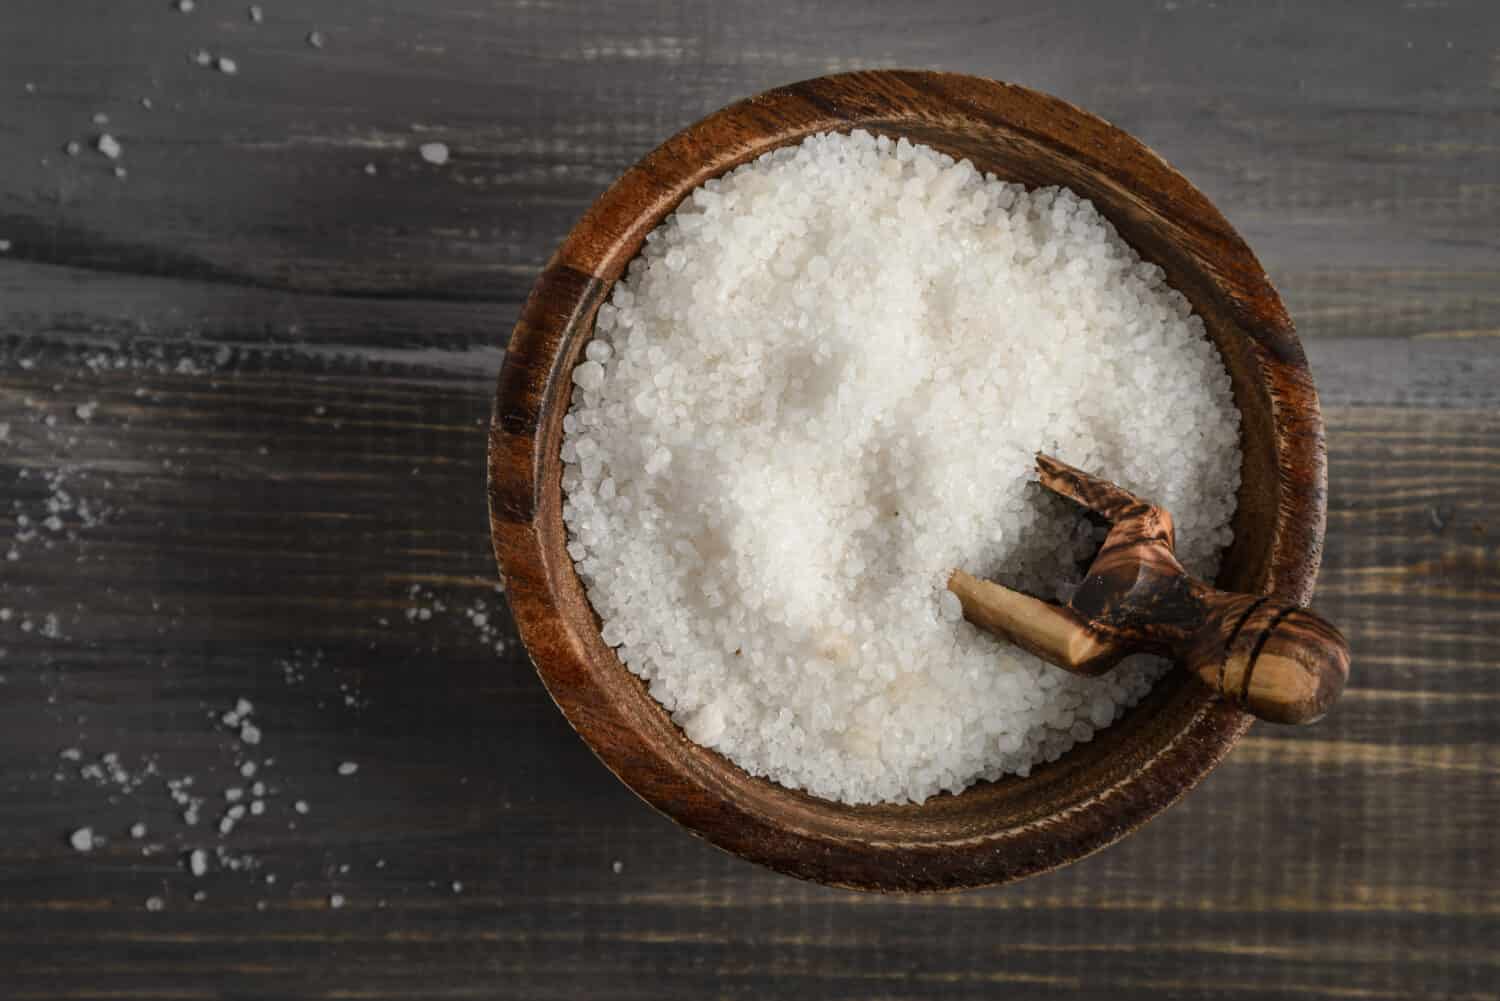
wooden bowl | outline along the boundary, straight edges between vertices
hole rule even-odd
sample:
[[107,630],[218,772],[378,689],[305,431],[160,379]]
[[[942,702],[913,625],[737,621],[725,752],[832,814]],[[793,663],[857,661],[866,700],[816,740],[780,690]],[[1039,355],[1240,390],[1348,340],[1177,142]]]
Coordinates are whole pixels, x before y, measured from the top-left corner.
[[1219,586],[1305,602],[1313,589],[1325,524],[1324,430],[1305,357],[1283,305],[1249,248],[1205,197],[1146,146],[1110,124],[1060,100],[1016,86],[964,75],[885,70],[816,78],[731,105],[676,135],[627,171],[590,209],[546,265],[515,328],[500,378],[489,442],[489,492],[493,541],[519,631],[549,692],[576,730],[609,768],[649,804],[725,850],[791,875],[839,886],[890,891],[936,891],[1003,883],[1075,861],[1117,840],[1172,803],[1219,762],[1250,722],[1176,669],[1118,723],[1024,779],[1011,777],[915,805],[854,807],[819,799],[749,775],[721,755],[691,743],[604,642],[568,553],[561,514],[560,443],[574,365],[591,334],[595,311],[653,228],[696,186],[772,149],[824,131],[858,128],[916,140],[1027,186],[1065,185],[1093,201],[1143,257],[1164,267],[1171,285],[1188,296],[1223,355],[1242,416],[1243,484]]

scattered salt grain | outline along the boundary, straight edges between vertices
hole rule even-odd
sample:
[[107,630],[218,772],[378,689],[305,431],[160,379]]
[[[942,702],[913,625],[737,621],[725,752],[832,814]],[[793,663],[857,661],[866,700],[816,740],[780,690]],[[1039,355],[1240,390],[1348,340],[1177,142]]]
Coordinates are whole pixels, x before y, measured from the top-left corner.
[[81,150],[81,144],[76,141],[69,141],[64,148],[66,154],[70,156],[77,156]]
[[89,401],[89,402],[75,406],[75,415],[79,420],[87,422],[91,420],[96,412],[99,405],[97,401]]
[[264,16],[262,7],[258,5],[250,5],[247,12],[249,18],[252,23],[262,23]]
[[296,813],[305,815],[309,812],[310,808],[307,802],[303,800],[297,800],[294,804],[294,809]]
[[431,164],[438,165],[444,164],[448,161],[450,153],[448,146],[442,142],[423,143],[418,149],[423,160]]
[[109,116],[105,113],[101,112],[97,112],[92,115],[91,120],[95,125],[104,125],[109,123]]
[[8,239],[0,239],[0,253],[6,253],[10,251],[12,247],[12,242]]
[[622,873],[624,869],[624,865],[622,861],[616,860],[611,863],[611,870],[614,874],[618,875]]
[[213,56],[207,49],[201,49],[196,50],[190,55],[190,59],[197,65],[206,67],[213,63]]
[[69,838],[70,845],[75,851],[84,853],[92,851],[95,846],[95,837],[91,827],[82,827],[72,832]]
[[356,762],[346,761],[338,765],[337,771],[340,776],[350,776],[358,772],[359,767]]
[[310,32],[306,37],[307,44],[316,49],[322,49],[325,44],[325,38],[322,32],[315,30]]
[[341,909],[345,904],[345,897],[341,894],[334,893],[328,899],[329,906],[333,909]]
[[562,450],[568,547],[609,644],[688,733],[753,773],[845,803],[915,801],[1053,761],[1142,697],[1165,665],[1136,658],[1099,679],[1068,675],[966,624],[942,583],[956,566],[1044,595],[1077,585],[1077,561],[1089,554],[1081,512],[1036,487],[1032,456],[1041,449],[1117,482],[1173,511],[1183,564],[1210,578],[1229,539],[1239,471],[1238,422],[1224,365],[1186,299],[1128,245],[1092,204],[1065,189],[1010,185],[923,146],[855,131],[776,150],[698,189],[655,231],[597,316],[594,341],[575,370]]
[[158,912],[163,910],[165,906],[164,900],[160,897],[156,896],[151,896],[145,902],[145,909],[152,912]]
[[237,63],[232,57],[220,56],[216,60],[216,66],[219,71],[226,75],[233,75],[237,73],[238,69]]
[[196,8],[196,4],[195,0],[176,0],[175,6],[178,11],[184,13],[190,13]]
[[110,133],[103,133],[96,139],[96,147],[99,152],[110,159],[117,159],[123,154],[123,147]]
[[462,882],[454,880],[451,884],[451,889],[454,894],[459,894],[463,892],[464,886]]
[[207,871],[207,855],[202,849],[194,849],[188,854],[187,861],[187,865],[191,874],[196,877],[202,877]]

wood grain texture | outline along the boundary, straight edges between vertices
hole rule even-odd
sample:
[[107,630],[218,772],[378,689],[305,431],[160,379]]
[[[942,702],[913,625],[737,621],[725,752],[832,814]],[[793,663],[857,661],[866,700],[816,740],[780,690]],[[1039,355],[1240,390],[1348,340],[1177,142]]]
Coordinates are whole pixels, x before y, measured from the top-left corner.
[[[1495,998],[1500,930],[1497,655],[1500,499],[1500,275],[1495,11],[1487,4],[1153,4],[830,3],[761,7],[622,0],[603,18],[591,5],[465,0],[270,3],[257,30],[232,3],[176,15],[166,3],[10,0],[0,29],[0,240],[0,423],[0,544],[11,540],[16,512],[46,515],[46,472],[67,468],[75,490],[113,513],[0,566],[0,794],[0,992],[14,998],[756,998],[774,994],[874,997]],[[1334,713],[1306,733],[1256,727],[1202,787],[1131,839],[1067,869],[1005,889],[934,898],[870,898],[775,876],[686,837],[635,799],[592,758],[535,682],[493,591],[482,494],[484,433],[503,341],[544,258],[609,180],[674,130],[743,95],[814,74],[872,65],[930,66],[1012,79],[1080,103],[1145,139],[1194,181],[1245,235],[1289,304],[1316,374],[1329,432],[1329,522],[1317,606],[1348,631],[1360,673]],[[262,859],[258,872],[187,876],[176,853],[197,838],[158,789],[121,797],[79,780],[52,781],[62,747],[156,756],[163,773],[195,772],[213,793],[230,781],[231,740],[207,717],[243,695],[256,700],[282,788],[270,823],[243,825],[229,841]],[[125,145],[123,182],[97,154],[67,159],[62,143],[91,136],[97,110]],[[200,44],[237,57],[237,77],[201,71],[187,57]],[[143,859],[122,832],[144,819],[171,850]],[[496,613],[503,654],[457,608],[478,601]],[[88,822],[112,839],[89,857],[72,853],[65,835]],[[441,170],[415,155],[430,137],[454,150]],[[58,614],[60,639],[19,629]],[[290,832],[294,797],[312,807]]]
[[1220,697],[1264,721],[1307,725],[1324,717],[1346,685],[1350,667],[1348,643],[1336,627],[1300,604],[1270,595],[1222,591],[1189,575],[1175,556],[1175,528],[1171,513],[1114,484],[1045,454],[1035,456],[1041,485],[1083,507],[1108,525],[1108,533],[1083,574],[1082,584],[1064,604],[1053,604],[956,570],[946,585],[959,599],[967,620],[1067,671],[1088,676],[1103,674],[1131,654],[1148,653],[1170,657]]

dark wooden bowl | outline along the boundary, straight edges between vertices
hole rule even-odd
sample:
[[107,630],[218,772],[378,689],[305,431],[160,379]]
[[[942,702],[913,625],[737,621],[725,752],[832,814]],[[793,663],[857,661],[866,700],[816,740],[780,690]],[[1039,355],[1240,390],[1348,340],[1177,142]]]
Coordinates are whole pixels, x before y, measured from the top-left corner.
[[1243,484],[1234,523],[1235,539],[1217,582],[1226,589],[1308,600],[1318,566],[1325,521],[1324,429],[1304,354],[1281,301],[1248,247],[1207,199],[1151,150],[1112,125],[1054,97],[990,80],[934,72],[882,71],[823,77],[771,91],[728,107],[673,137],[630,169],[593,205],[545,267],[515,328],[500,378],[489,442],[489,491],[493,541],[519,631],[548,690],[576,730],[609,768],[648,803],[723,849],[797,877],[863,890],[936,891],[1003,883],[1072,862],[1117,840],[1172,803],[1218,763],[1248,726],[1249,717],[1221,703],[1177,669],[1121,721],[1030,776],[985,783],[914,806],[851,807],[782,788],[689,741],[599,637],[598,624],[568,555],[560,501],[560,443],[573,369],[591,333],[595,311],[653,228],[697,185],[774,148],[822,131],[860,128],[919,141],[1027,186],[1065,185],[1093,201],[1143,257],[1164,267],[1171,284],[1190,299],[1224,357],[1243,418]]

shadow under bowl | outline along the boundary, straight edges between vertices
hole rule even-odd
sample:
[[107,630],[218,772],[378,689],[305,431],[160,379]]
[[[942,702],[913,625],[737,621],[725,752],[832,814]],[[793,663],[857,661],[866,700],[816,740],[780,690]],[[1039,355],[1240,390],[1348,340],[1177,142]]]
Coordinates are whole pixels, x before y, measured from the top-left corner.
[[777,89],[725,108],[676,135],[631,168],[593,205],[545,267],[514,330],[500,377],[489,441],[489,493],[493,542],[519,632],[546,687],[575,729],[613,772],[653,807],[725,850],[791,875],[837,886],[886,891],[949,890],[1008,882],[1077,860],[1130,833],[1190,789],[1221,760],[1251,721],[1177,669],[1119,721],[1028,777],[986,782],[915,805],[850,806],[809,796],[754,776],[688,739],[604,642],[569,555],[561,514],[560,447],[573,370],[592,331],[595,311],[650,233],[696,186],[768,151],[818,132],[861,129],[917,141],[1027,186],[1064,185],[1092,201],[1143,258],[1164,267],[1169,283],[1188,297],[1225,361],[1242,418],[1243,468],[1232,542],[1216,582],[1223,588],[1305,602],[1311,595],[1323,539],[1326,505],[1323,424],[1304,353],[1281,301],[1249,248],[1205,197],[1151,150],[1122,130],[1061,100],[1016,86],[957,74],[880,70],[824,77]]

